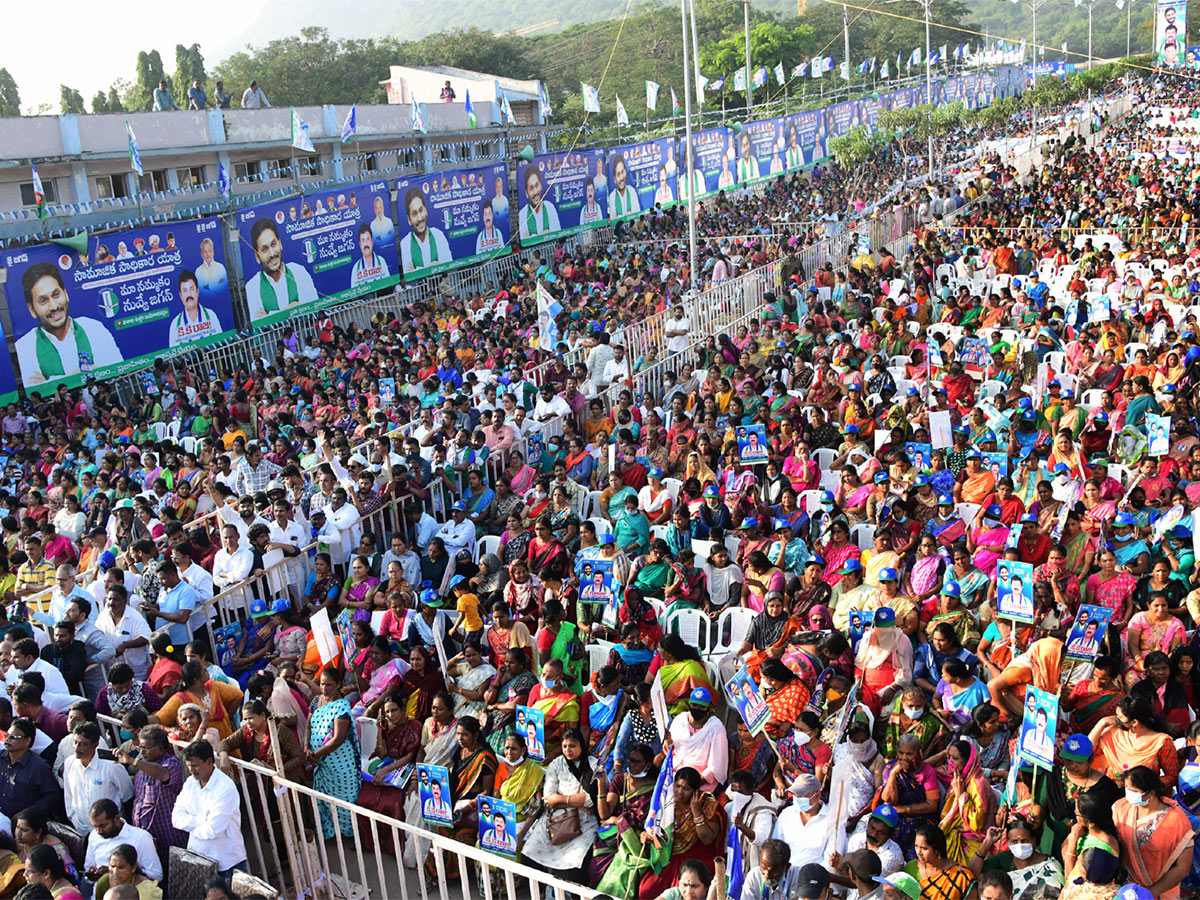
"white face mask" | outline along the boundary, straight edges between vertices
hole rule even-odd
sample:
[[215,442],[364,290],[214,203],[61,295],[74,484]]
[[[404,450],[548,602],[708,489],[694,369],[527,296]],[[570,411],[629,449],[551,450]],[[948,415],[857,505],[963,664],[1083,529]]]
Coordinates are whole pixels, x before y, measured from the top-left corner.
[[1009,848],[1015,858],[1019,860],[1026,860],[1031,857],[1034,849],[1032,843],[1018,843],[1010,844]]
[[514,769],[519,766],[523,763],[525,759],[524,754],[515,760],[508,760],[508,764],[510,769]]
[[634,771],[630,770],[628,773],[629,776],[633,778],[641,778],[647,775],[649,770]]
[[914,720],[920,719],[925,713],[925,708],[913,708],[905,706],[903,710],[906,716]]
[[809,742],[811,738],[808,734],[796,731],[793,739],[796,746],[804,746]]
[[1139,807],[1144,807],[1148,806],[1148,797],[1141,792],[1125,788],[1125,798],[1132,806]]
[[873,758],[877,753],[878,749],[876,743],[871,739],[860,743],[848,742],[848,753],[851,758],[857,762],[864,763]]

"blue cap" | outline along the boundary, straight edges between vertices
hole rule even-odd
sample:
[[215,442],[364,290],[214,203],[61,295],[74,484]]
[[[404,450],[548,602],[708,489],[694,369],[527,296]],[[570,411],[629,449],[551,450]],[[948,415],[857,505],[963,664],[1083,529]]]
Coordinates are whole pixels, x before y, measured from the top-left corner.
[[1060,395],[1064,398],[1074,398],[1075,395],[1073,390],[1069,389],[1063,389]]
[[1060,462],[1055,465],[1053,471],[1055,475],[1061,472],[1065,472],[1070,473],[1070,468],[1066,463]]
[[259,619],[271,615],[271,610],[269,609],[265,600],[260,598],[257,598],[252,601],[250,608],[250,615],[252,619]]
[[996,437],[994,432],[989,429],[984,431],[979,438],[979,443],[996,442]]
[[460,500],[454,503],[451,508],[452,511],[459,511],[466,512],[466,503]]
[[1190,363],[1199,358],[1200,358],[1200,347],[1193,346],[1189,348],[1185,356],[1185,362]]
[[985,516],[990,518],[1001,519],[1003,516],[1003,510],[1001,506],[997,504],[992,504],[987,507],[984,512]]
[[615,536],[610,533],[606,533],[598,537],[598,543],[601,545],[606,545],[615,543]]
[[844,426],[842,430],[842,434],[859,434],[859,430],[858,426],[851,423]]
[[863,568],[861,562],[858,558],[852,557],[846,560],[838,571],[838,574],[847,574],[855,572],[861,572]]
[[827,564],[821,555],[812,554],[805,560],[805,566],[812,565],[817,565],[823,567]]
[[292,605],[290,598],[286,597],[279,597],[274,600],[271,607],[272,614],[285,614],[291,611]]
[[938,498],[938,505],[940,506],[947,505],[954,506],[955,502],[953,496],[950,494],[941,494]]
[[463,582],[467,581],[466,576],[460,574],[456,574],[450,581],[449,586],[452,589]]
[[1049,382],[1048,387],[1050,388],[1054,388],[1056,387],[1061,388],[1061,383],[1058,379],[1054,379]]
[[961,590],[959,584],[955,581],[946,581],[940,593],[943,595],[955,597],[961,597]]
[[689,693],[687,703],[690,705],[712,706],[712,699],[709,690],[703,687],[696,687]]
[[1169,532],[1169,536],[1176,540],[1185,540],[1191,537],[1192,535],[1191,529],[1186,525],[1182,524],[1178,524]]
[[885,567],[881,571],[878,577],[878,581],[899,581],[898,574],[896,568]]
[[885,823],[894,829],[898,825],[899,817],[898,811],[891,805],[884,803],[878,806],[870,814],[870,818],[874,818]]
[[1030,513],[1025,513],[1020,520],[1022,524],[1038,524],[1038,519],[1037,515]]
[[647,475],[648,477],[657,478],[663,478],[663,472],[659,467],[653,467],[648,470]]
[[1178,780],[1179,794],[1183,795],[1200,788],[1200,764],[1192,763],[1182,767],[1179,773]]
[[1114,519],[1114,527],[1131,527],[1135,525],[1136,520],[1131,514],[1124,512],[1119,512]]
[[931,484],[931,476],[927,474],[919,474],[915,477],[914,482],[915,486],[923,486]]
[[[919,392],[916,387],[910,386],[906,392],[906,396],[910,397],[915,396],[919,396]],[[1198,355],[1200,355],[1200,350],[1198,350]]]
[[822,492],[820,499],[822,503],[835,503],[835,496],[833,492],[827,490]]
[[969,434],[970,428],[966,425],[961,424],[953,428],[954,433],[966,435]]
[[976,449],[972,449],[967,452],[966,457],[968,459],[982,459],[982,453]]
[[875,473],[874,478],[874,483],[882,483],[890,481],[890,477],[886,471],[880,470]]
[[1096,412],[1094,416],[1094,421],[1099,422],[1108,422],[1109,418],[1108,413],[1101,409]]
[[423,604],[435,607],[441,606],[442,602],[438,592],[432,589],[428,589],[421,592],[420,599]]
[[881,627],[885,628],[894,626],[895,622],[895,613],[894,609],[884,606],[875,610],[873,616],[873,624],[877,627]]
[[1094,750],[1092,742],[1085,734],[1074,734],[1068,737],[1063,747],[1058,754],[1061,758],[1075,762],[1089,762],[1093,756]]
[[1164,385],[1161,389],[1163,393],[1175,393],[1177,389],[1176,385],[1172,383],[1169,383]]
[[703,495],[705,498],[712,497],[719,497],[720,495],[719,488],[714,485],[709,485],[704,488]]
[[773,521],[773,531],[779,531],[785,529],[794,529],[791,523],[785,519],[778,518]]
[[1129,883],[1119,889],[1115,896],[1115,900],[1154,900],[1154,894],[1148,889],[1135,883]]
[[116,565],[116,558],[113,552],[106,550],[99,556],[98,567],[102,570],[106,571],[112,568]]
[[1037,415],[1035,411],[1031,409],[1027,409],[1021,412],[1021,416],[1022,420],[1027,421],[1036,421]]
[[1017,407],[1023,410],[1032,408],[1032,399],[1027,396],[1023,396],[1017,400]]
[[757,518],[752,516],[748,516],[744,518],[739,526],[740,530],[756,527],[759,523]]

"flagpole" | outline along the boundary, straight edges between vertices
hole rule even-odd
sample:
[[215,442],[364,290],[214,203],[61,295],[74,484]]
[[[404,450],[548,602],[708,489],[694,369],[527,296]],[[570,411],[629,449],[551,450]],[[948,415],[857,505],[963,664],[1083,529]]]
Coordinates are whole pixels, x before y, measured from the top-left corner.
[[696,203],[693,174],[696,167],[692,157],[691,86],[691,73],[688,66],[689,42],[689,32],[687,18],[687,0],[680,0],[681,6],[685,103],[684,107],[686,152],[682,155],[684,164],[685,180],[688,204],[689,266],[689,286],[692,292],[696,293],[697,263],[697,244]]
[[750,18],[749,16],[750,0],[743,0],[744,6],[745,77],[746,107],[746,114],[747,120],[751,117],[753,110],[753,88],[751,76]]

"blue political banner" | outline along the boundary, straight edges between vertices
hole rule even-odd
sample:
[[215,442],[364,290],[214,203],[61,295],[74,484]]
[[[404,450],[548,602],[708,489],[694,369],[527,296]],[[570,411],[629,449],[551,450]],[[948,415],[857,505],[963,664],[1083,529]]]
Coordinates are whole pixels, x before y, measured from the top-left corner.
[[[235,328],[219,218],[206,218],[115,232],[90,238],[85,255],[52,243],[6,252],[2,261],[7,270],[6,290],[22,380],[27,390],[49,395],[61,384],[78,387],[86,378],[106,379],[145,367],[153,361],[227,338]],[[0,371],[0,394],[6,388]]]
[[674,138],[662,138],[644,142],[610,148],[607,155],[608,185],[607,211],[609,220],[616,221],[632,218],[650,210],[659,204],[664,209],[673,206],[677,200]]
[[[793,169],[812,164],[828,156],[828,134],[824,109],[818,109],[796,114],[790,117],[785,154],[785,160],[788,168]],[[795,141],[793,142],[793,125]],[[800,148],[798,153],[795,144]]]
[[396,183],[398,219],[397,234],[403,279],[408,283],[455,268],[506,255],[511,249],[506,167],[504,162],[473,169],[451,170],[399,179]]
[[877,124],[879,116],[886,108],[883,97],[877,96],[861,99],[864,124],[874,127]]
[[942,98],[944,102],[948,104],[963,99],[961,95],[962,80],[959,78],[948,78],[942,86]]
[[[733,171],[734,155],[731,130],[724,128],[712,128],[693,133],[692,151],[689,157],[685,143],[681,140],[678,158],[685,171],[691,170],[691,184],[697,199],[714,195],[720,191],[729,189],[736,184]],[[686,175],[677,176],[679,194],[681,202],[687,202],[687,186]]]
[[825,108],[828,134],[832,137],[844,135],[862,122],[860,103],[856,100],[849,100]]
[[606,215],[607,180],[604,173],[604,152],[602,148],[540,155],[517,171],[518,204],[517,225],[521,246],[530,246],[573,234],[604,223]]
[[254,329],[264,328],[288,318],[396,285],[399,280],[396,259],[396,232],[388,184],[382,180],[319,190],[242,210],[236,215],[249,318]]
[[747,122],[738,136],[738,152],[736,164],[736,175],[738,183],[753,183],[781,173],[785,170],[784,162],[785,140],[783,119],[773,118]]

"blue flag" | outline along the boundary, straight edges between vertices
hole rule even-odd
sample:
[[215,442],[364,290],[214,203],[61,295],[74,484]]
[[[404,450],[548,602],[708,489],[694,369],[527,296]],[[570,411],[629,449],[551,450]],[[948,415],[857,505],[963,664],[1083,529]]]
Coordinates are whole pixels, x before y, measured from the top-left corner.
[[223,160],[219,160],[218,165],[218,187],[222,197],[226,200],[230,200],[231,190],[231,182],[226,164]]
[[344,143],[349,141],[356,133],[356,104],[353,104],[344,121],[341,132],[341,141]]
[[726,858],[727,885],[726,896],[733,898],[741,898],[744,879],[744,868],[741,836],[735,824],[731,821],[727,837],[725,860]]
[[669,747],[663,761],[652,798],[651,805],[645,823],[645,829],[655,828],[662,818],[664,810],[672,798],[674,778],[673,763],[673,747]]

